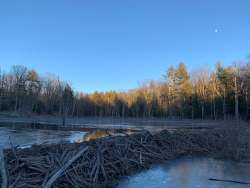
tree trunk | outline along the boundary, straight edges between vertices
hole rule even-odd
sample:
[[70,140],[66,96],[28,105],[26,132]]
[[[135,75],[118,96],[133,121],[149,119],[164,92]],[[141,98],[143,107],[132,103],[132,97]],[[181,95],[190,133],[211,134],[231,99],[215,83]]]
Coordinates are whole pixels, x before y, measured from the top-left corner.
[[214,120],[216,120],[216,102],[217,101],[213,100],[213,108]]
[[3,95],[1,90],[0,97],[0,112],[2,109],[2,107]]
[[66,108],[63,104],[62,113],[62,125],[65,126],[66,124],[66,120],[68,112],[67,106]]
[[239,118],[239,110],[238,95],[237,80],[236,74],[235,76],[234,81],[235,89],[234,87],[235,91],[235,118],[238,124]]
[[223,115],[225,121],[226,119],[226,92],[224,87],[223,94]]
[[213,117],[213,97],[211,97],[210,106],[210,118],[212,121]]
[[194,93],[192,89],[191,103],[192,107],[192,120],[194,120]]
[[63,110],[62,119],[62,126],[65,126],[66,116],[65,110],[64,112]]
[[204,120],[204,102],[202,102],[201,106],[202,104],[202,120]]
[[246,90],[245,100],[246,102],[246,119],[248,119],[249,113],[249,107],[248,94],[248,87]]
[[192,103],[192,120],[194,120],[194,108]]
[[15,105],[15,114],[17,112],[18,106],[18,94],[16,94]]

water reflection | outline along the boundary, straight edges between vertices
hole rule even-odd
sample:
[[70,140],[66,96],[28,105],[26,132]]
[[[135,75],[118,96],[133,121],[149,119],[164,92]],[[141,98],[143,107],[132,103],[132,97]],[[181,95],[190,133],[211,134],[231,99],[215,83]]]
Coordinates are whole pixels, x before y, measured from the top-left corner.
[[18,146],[22,148],[29,147],[32,145],[37,144],[37,145],[42,144],[52,144],[68,142],[72,143],[76,142],[77,143],[88,141],[103,137],[117,135],[124,135],[133,133],[135,131],[128,129],[129,130],[109,129],[93,129],[85,130],[89,132],[84,131],[54,130],[39,129],[18,127],[0,127],[0,148],[6,148],[10,147],[10,141],[14,146]]
[[117,188],[135,188],[139,187],[150,188],[161,188],[165,187],[172,188],[192,188],[196,187],[209,188],[245,188],[250,186],[232,183],[219,182],[209,181],[208,178],[214,178],[232,180],[247,182],[250,182],[250,165],[248,164],[238,163],[230,161],[222,161],[216,160],[209,158],[185,158],[172,161],[170,161],[162,165],[156,166],[149,170],[135,175],[121,181]]
[[95,130],[87,132],[82,138],[77,140],[76,142],[80,142],[87,141],[96,140],[94,139],[110,136],[116,136],[120,135],[121,136],[128,135],[134,133],[134,130],[130,129],[124,130],[123,128],[122,130],[116,129],[98,129],[100,130]]
[[67,142],[74,142],[85,135],[86,133],[87,132],[75,131],[70,131],[50,130],[31,129],[23,128],[17,128],[13,129],[5,127],[0,127],[0,148],[6,148],[10,147],[10,143],[14,145],[14,146],[25,147],[30,147],[31,145],[38,144],[53,144]]

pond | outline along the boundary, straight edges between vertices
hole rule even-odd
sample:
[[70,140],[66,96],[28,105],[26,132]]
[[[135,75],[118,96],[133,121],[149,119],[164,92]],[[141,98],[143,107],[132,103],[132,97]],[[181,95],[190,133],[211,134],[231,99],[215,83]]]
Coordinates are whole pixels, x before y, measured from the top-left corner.
[[28,147],[35,144],[52,144],[66,142],[74,142],[82,138],[86,133],[87,132],[77,131],[72,131],[50,130],[34,129],[28,128],[16,128],[0,127],[0,148],[7,148],[11,146],[11,145],[16,146],[23,147]]
[[58,127],[54,126],[54,127],[50,126],[46,127],[45,125],[41,126],[33,126],[29,124],[4,124],[6,125],[0,124],[0,148],[8,148],[12,146],[18,146],[22,148],[29,147],[32,145],[47,144],[47,145],[51,144],[64,143],[66,142],[71,143],[77,143],[87,141],[94,140],[101,137],[119,135],[131,134],[135,131],[131,129],[115,129],[109,128],[111,129],[93,128],[89,127],[81,128],[76,129],[75,127],[72,129],[68,127]]
[[225,161],[217,160],[210,158],[180,158],[182,159],[173,160],[160,165],[155,166],[148,170],[122,179],[117,187],[118,188],[136,188],[140,187],[147,188],[208,188],[246,188],[250,186],[236,183],[228,182],[223,182],[211,181],[208,179],[213,178],[226,180],[230,180],[246,182],[250,182],[250,164],[244,163],[240,163],[229,161]]

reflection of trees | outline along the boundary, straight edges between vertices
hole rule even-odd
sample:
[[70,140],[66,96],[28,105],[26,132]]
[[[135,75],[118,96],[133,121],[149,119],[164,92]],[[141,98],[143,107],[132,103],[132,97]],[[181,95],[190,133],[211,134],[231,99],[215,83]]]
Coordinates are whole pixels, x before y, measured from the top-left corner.
[[83,141],[87,141],[94,140],[98,138],[104,137],[112,135],[112,131],[108,130],[94,130],[96,131],[91,131],[85,134],[83,138]]
[[173,165],[173,166],[169,168],[167,175],[168,176],[173,178],[174,180],[178,185],[178,187],[186,187],[190,184],[189,181],[192,181],[191,178],[193,174],[192,173],[192,169],[190,169],[190,165],[186,163],[181,162],[181,164],[177,165]]

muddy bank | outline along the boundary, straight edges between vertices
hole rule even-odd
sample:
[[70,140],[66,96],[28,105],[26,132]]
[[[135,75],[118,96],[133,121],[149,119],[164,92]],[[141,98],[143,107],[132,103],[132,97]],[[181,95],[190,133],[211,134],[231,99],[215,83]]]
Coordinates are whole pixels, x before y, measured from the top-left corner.
[[226,159],[230,159],[238,161],[250,162],[250,134],[248,129],[244,128],[228,128],[226,129],[198,130],[182,129],[171,133],[167,131],[162,131],[153,135],[146,131],[126,136],[115,136],[103,138],[88,142],[84,142],[79,144],[69,144],[45,146],[34,146],[28,149],[20,149],[14,148],[4,151],[6,169],[8,176],[8,183],[10,187],[51,187],[89,187],[114,187],[122,176],[129,175],[140,170],[149,168],[153,164],[187,155],[196,156],[207,156]]

